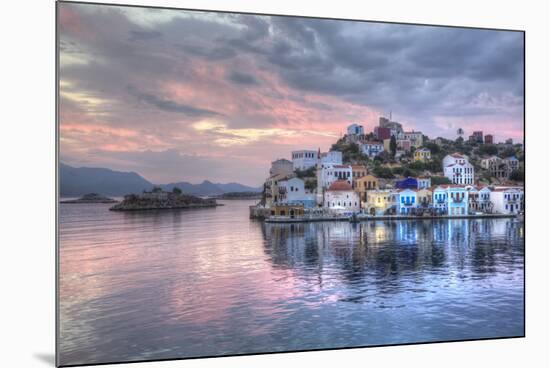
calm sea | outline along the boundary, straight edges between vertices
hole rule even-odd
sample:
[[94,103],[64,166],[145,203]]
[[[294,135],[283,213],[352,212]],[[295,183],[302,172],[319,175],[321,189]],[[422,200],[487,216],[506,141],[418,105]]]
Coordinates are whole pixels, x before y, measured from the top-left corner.
[[524,326],[523,293],[524,225],[511,219],[384,221],[359,223],[264,224],[247,218],[250,201],[220,201],[226,206],[209,209],[131,213],[110,212],[105,204],[60,204],[60,364],[73,364],[174,358],[387,344],[498,337],[522,335]]

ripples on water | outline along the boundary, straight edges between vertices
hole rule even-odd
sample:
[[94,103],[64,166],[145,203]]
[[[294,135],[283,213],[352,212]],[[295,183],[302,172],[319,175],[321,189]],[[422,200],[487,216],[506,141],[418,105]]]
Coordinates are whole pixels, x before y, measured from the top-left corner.
[[523,335],[523,279],[524,243],[523,224],[510,219],[382,221],[359,223],[266,224],[248,219],[249,201],[222,201],[226,206],[211,209],[126,213],[109,212],[108,205],[60,204],[60,352],[62,364],[75,364],[343,347]]

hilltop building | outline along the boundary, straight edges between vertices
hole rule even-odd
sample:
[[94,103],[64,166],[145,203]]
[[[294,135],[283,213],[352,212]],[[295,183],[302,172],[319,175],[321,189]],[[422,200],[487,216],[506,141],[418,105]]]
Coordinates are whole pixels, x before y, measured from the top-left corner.
[[419,148],[421,149],[417,149],[414,153],[414,160],[416,161],[425,162],[431,160],[431,151],[427,148]]
[[484,139],[483,138],[483,132],[481,131],[474,131],[472,135],[470,136],[469,137],[469,141],[479,143],[483,143]]
[[390,128],[377,126],[374,129],[373,133],[375,138],[378,140],[382,141],[386,139],[390,139],[391,137],[391,132]]
[[292,156],[293,170],[306,170],[317,165],[318,159],[318,152],[314,150],[298,150],[296,151],[292,151],[291,156]]
[[513,171],[519,169],[519,161],[514,156],[503,159],[494,155],[487,158],[481,159],[481,167],[489,172],[491,176],[500,179],[507,179]]
[[361,148],[362,153],[370,157],[374,157],[378,155],[384,151],[384,147],[383,143],[379,142],[372,141],[368,141],[360,145],[360,150]]
[[379,127],[384,128],[388,128],[390,131],[390,138],[392,135],[396,137],[396,139],[401,137],[403,130],[402,126],[400,123],[393,121],[384,117],[380,117],[379,120]]
[[324,153],[320,154],[320,164],[323,165],[342,165],[343,161],[342,154],[342,152],[338,151],[331,151]]
[[353,123],[347,127],[347,135],[364,135],[364,129],[362,125],[360,125]]
[[422,132],[414,131],[415,130],[408,132],[404,132],[401,139],[410,141],[411,146],[416,148],[420,147],[424,144],[423,140],[423,136]]
[[443,160],[443,168],[444,176],[448,178],[453,184],[468,185],[472,185],[474,182],[474,168],[469,162],[467,157],[457,153],[445,156]]

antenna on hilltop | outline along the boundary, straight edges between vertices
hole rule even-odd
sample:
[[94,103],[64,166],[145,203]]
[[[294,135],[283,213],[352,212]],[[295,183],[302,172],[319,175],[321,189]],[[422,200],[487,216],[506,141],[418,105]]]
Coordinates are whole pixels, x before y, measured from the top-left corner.
[[392,119],[392,111],[390,110],[389,120],[391,121]]

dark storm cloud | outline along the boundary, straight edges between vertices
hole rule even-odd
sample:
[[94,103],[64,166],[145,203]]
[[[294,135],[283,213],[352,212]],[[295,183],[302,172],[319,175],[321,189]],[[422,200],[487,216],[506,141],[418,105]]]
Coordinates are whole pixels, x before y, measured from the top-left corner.
[[200,46],[192,45],[176,45],[183,51],[210,61],[222,60],[234,57],[237,53],[234,49],[227,47],[220,47],[208,48]]
[[[349,121],[359,121],[367,126],[375,124],[378,115],[393,112],[393,117],[405,123],[405,127],[448,137],[457,132],[454,123],[469,129],[489,124],[494,131],[506,124],[506,135],[522,136],[523,110],[523,34],[512,32],[312,19],[199,12],[136,9],[64,3],[60,8],[60,69],[63,122],[70,137],[64,151],[85,160],[84,146],[97,148],[101,144],[106,158],[115,148],[135,151],[152,150],[146,156],[178,161],[179,157],[171,151],[163,157],[154,153],[176,148],[187,161],[194,153],[226,158],[228,147],[235,149],[230,171],[237,175],[239,159],[256,159],[259,166],[274,152],[287,152],[290,146],[318,146],[315,131],[338,135]],[[261,132],[271,128],[275,134],[286,131],[297,132],[295,141],[273,136],[267,144]],[[224,145],[204,151],[215,142]],[[206,173],[213,163],[204,160]],[[253,173],[261,178],[265,172]]]
[[164,111],[176,113],[180,113],[189,117],[196,117],[221,116],[221,114],[217,112],[211,110],[199,108],[183,104],[167,99],[162,98],[155,95],[142,92],[138,91],[133,86],[128,86],[129,93],[135,96],[141,101],[143,101],[159,109]]
[[523,47],[522,34],[513,32],[367,23],[355,23],[327,20],[274,17],[271,22],[272,37],[269,42],[259,38],[252,42],[245,42],[240,38],[230,40],[229,44],[241,51],[261,55],[288,84],[294,88],[305,91],[339,96],[352,102],[373,106],[386,111],[392,108],[400,110],[406,114],[424,113],[423,119],[430,114],[452,115],[454,111],[457,115],[482,113],[491,114],[497,113],[498,109],[477,107],[468,112],[463,111],[479,93],[488,93],[501,102],[505,100],[503,93],[511,92],[518,97],[522,96]]
[[236,71],[231,71],[226,77],[228,80],[238,84],[247,86],[258,85],[259,83],[255,77],[249,74],[243,73]]
[[134,41],[149,40],[157,38],[162,37],[162,33],[157,31],[145,31],[131,30],[129,39],[130,41]]

